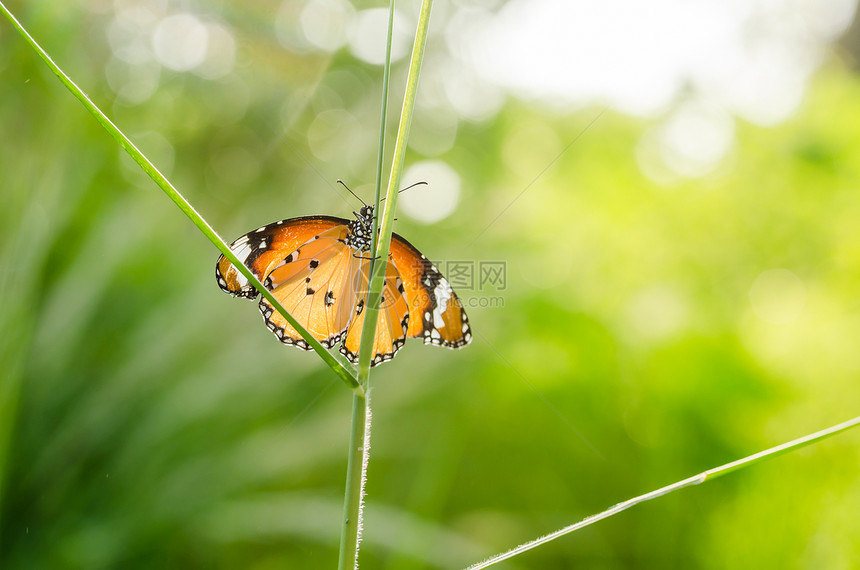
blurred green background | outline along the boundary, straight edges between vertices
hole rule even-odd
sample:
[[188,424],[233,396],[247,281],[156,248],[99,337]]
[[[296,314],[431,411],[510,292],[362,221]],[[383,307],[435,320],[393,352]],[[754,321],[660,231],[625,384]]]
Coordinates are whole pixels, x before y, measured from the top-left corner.
[[[503,14],[504,2],[436,3],[408,161],[423,168],[407,175],[431,184],[405,193],[397,230],[444,269],[458,261],[474,268],[474,284],[454,283],[467,304],[476,340],[464,350],[448,351],[411,341],[395,360],[373,372],[374,420],[362,568],[460,568],[654,488],[858,415],[860,404],[860,81],[853,64],[851,33],[824,45],[790,111],[758,122],[726,108],[699,82],[684,82],[659,110],[633,114],[596,94],[575,103],[518,92],[469,72],[452,39],[465,16]],[[217,251],[121,151],[5,21],[0,22],[0,173],[0,568],[331,568],[336,564],[352,395],[314,355],[283,346],[265,329],[255,305],[221,294],[213,277]],[[337,42],[338,25],[364,13],[341,2],[16,1],[7,4],[60,64],[165,173],[226,240],[277,219],[320,213],[349,217],[358,204],[333,183],[340,177],[362,196],[372,196],[382,70],[355,37]],[[807,449],[644,505],[503,564],[499,568],[856,568],[860,557],[860,433],[850,432]],[[399,59],[392,75],[392,117],[398,114],[405,63]],[[503,262],[505,282],[480,280],[483,262]],[[508,37],[508,48],[529,54],[526,30]],[[411,32],[417,7],[403,1],[402,33]],[[633,85],[648,93],[648,78]]]

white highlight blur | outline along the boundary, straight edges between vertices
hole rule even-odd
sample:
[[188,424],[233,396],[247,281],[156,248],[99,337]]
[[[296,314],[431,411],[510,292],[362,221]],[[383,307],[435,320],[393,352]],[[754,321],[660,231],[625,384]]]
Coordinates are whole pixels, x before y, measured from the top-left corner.
[[[388,28],[389,10],[382,8],[362,10],[356,16],[351,25],[349,33],[349,45],[351,51],[357,58],[376,65],[384,64]],[[405,34],[405,30],[409,29],[408,23],[395,10],[392,35],[391,61],[396,61],[402,58],[410,47],[409,36]]]
[[206,28],[199,19],[190,14],[176,14],[163,19],[155,28],[152,38],[153,50],[158,61],[166,67],[175,71],[190,71],[202,63],[206,55],[208,40],[208,33]]
[[671,182],[678,176],[690,178],[697,178],[710,174],[719,168],[734,145],[734,122],[731,116],[719,107],[708,105],[695,101],[689,101],[680,105],[662,121],[644,133],[637,146],[637,157],[641,171],[653,179],[665,183]]
[[[830,44],[852,23],[858,0],[653,0],[645,3],[638,0],[510,0],[497,10],[470,3],[454,11],[445,27],[446,41],[459,66],[446,75],[449,100],[465,119],[482,120],[480,103],[473,106],[472,101],[487,100],[491,117],[501,94],[508,93],[566,110],[595,105],[632,115],[656,118],[660,123],[644,136],[637,153],[643,173],[660,182],[710,175],[724,163],[734,145],[734,117],[768,127],[788,118],[798,109],[810,78],[826,58]],[[495,87],[493,96],[476,96],[475,84]]]
[[629,302],[625,311],[626,321],[626,330],[644,340],[661,340],[683,330],[688,320],[688,305],[685,298],[672,284],[660,284],[651,286],[636,293]]
[[851,24],[857,0],[699,0],[655,0],[645,3],[634,0],[512,0],[495,13],[478,9],[461,9],[447,39],[453,50],[486,79],[525,98],[534,98],[568,107],[600,103],[629,114],[653,116],[666,110],[685,88],[719,94],[719,103],[750,121],[768,123],[783,119],[795,109],[800,89],[821,60],[822,50]]
[[455,210],[459,200],[461,182],[460,177],[452,168],[442,161],[433,160],[415,163],[404,174],[402,178],[404,186],[410,185],[420,181],[427,182],[427,186],[422,185],[405,191],[400,196],[398,203],[404,213],[414,220],[427,224],[438,222],[451,214]]
[[802,280],[792,272],[786,269],[774,269],[761,272],[750,288],[749,295],[752,308],[757,317],[765,321],[774,324],[784,324],[794,321],[802,312],[805,305],[806,295],[806,288]]
[[342,0],[311,0],[303,9],[300,17],[301,29],[306,39],[312,46],[325,51],[333,51],[341,47],[346,41],[347,29],[350,21],[354,14],[354,9],[351,4]]
[[143,103],[153,95],[159,86],[162,67],[178,72],[192,72],[204,79],[218,79],[231,74],[235,65],[236,43],[230,30],[225,26],[190,13],[169,14],[167,0],[115,0],[113,17],[107,27],[107,38],[112,54],[105,70],[108,82],[120,102],[131,105]]
[[236,53],[236,43],[231,33],[222,25],[215,23],[207,23],[205,27],[207,34],[207,50],[204,58],[194,70],[195,74],[205,79],[218,79],[231,73],[235,65]]

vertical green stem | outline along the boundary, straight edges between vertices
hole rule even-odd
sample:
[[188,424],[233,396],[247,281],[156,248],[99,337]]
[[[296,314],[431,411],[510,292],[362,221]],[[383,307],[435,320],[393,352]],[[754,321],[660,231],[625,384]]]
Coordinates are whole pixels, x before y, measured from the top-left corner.
[[[364,392],[354,394],[352,420],[348,458],[348,463],[340,548],[339,569],[358,568],[358,556],[361,533],[364,490],[369,454],[371,418],[370,398],[370,379],[368,374],[359,381]],[[374,212],[378,212],[381,195],[381,184],[383,167],[390,71],[390,63],[395,1],[390,0],[386,54],[383,74],[382,97],[376,180],[374,202]],[[378,216],[374,217],[371,239],[371,252],[376,250],[378,227]],[[373,274],[374,260],[370,259],[370,273]]]
[[[358,568],[358,555],[361,536],[363,495],[369,451],[370,423],[371,419],[369,373],[378,317],[379,305],[387,261],[397,197],[416,95],[418,79],[425,46],[432,0],[423,0],[409,70],[394,152],[392,168],[387,189],[385,210],[382,216],[381,230],[377,233],[374,223],[372,253],[377,262],[372,262],[365,320],[363,324],[359,354],[358,382],[366,390],[363,395],[356,392],[354,399],[347,479],[339,562],[339,570]],[[378,172],[377,188],[380,188],[381,166]],[[383,122],[387,104],[383,101]],[[392,0],[390,7],[392,19],[394,4]],[[390,46],[391,25],[389,23],[389,50]],[[380,140],[380,157],[384,149]],[[387,95],[387,81],[383,91]]]
[[370,391],[361,394],[356,392],[353,397],[352,426],[350,438],[344,509],[338,570],[348,570],[358,568],[358,557],[361,535],[363,502],[369,446],[371,417],[370,406]]
[[[411,58],[403,104],[393,156],[393,162],[386,194],[384,210],[374,257],[380,261],[387,260],[398,194],[414,107],[417,88],[429,23],[430,10],[433,0],[423,0]],[[370,281],[366,314],[362,332],[358,369],[359,381],[363,386],[369,372],[373,340],[375,336],[379,306],[385,271],[387,263],[374,263]]]
[[374,211],[377,215],[375,216],[371,238],[371,251],[376,252],[378,232],[378,216],[381,193],[382,173],[383,169],[388,99],[390,80],[391,48],[392,43],[395,0],[390,0],[386,50],[385,61],[383,69],[382,99],[380,121],[380,129],[378,145],[378,154],[374,200]]

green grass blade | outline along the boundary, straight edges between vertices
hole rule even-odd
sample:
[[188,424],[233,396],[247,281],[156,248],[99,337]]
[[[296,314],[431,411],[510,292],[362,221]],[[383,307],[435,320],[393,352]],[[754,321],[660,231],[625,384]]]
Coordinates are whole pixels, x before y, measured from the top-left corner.
[[[367,374],[359,380],[366,394],[354,396],[343,513],[338,567],[342,570],[358,566],[359,545],[362,533],[364,488],[366,483],[366,471],[369,460],[370,434],[372,413],[370,406],[370,381],[368,368]],[[383,75],[382,96],[377,166],[374,200],[374,212],[378,214],[381,195],[381,187],[387,117],[387,109],[390,80],[391,49],[393,32],[394,0],[390,0],[389,9],[389,19]],[[376,250],[378,234],[378,215],[374,217],[371,238],[371,252]],[[364,337],[367,321],[365,319],[360,346],[373,341]],[[375,260],[370,260],[370,268],[373,275]]]
[[366,315],[362,332],[358,369],[360,382],[367,377],[371,356],[371,342],[375,335],[379,305],[389,248],[397,202],[398,193],[417,90],[418,81],[426,42],[432,0],[424,0],[422,4],[408,73],[403,105],[393,155],[393,162],[388,184],[377,246],[373,256],[381,262],[375,264],[370,280]]
[[649,500],[657,498],[686,487],[700,484],[743,468],[749,467],[763,461],[772,459],[786,453],[797,450],[860,425],[860,416],[808,435],[729,463],[703,472],[683,480],[617,504],[603,512],[587,517],[581,521],[558,530],[476,564],[470,566],[465,570],[480,570],[491,566],[578,530],[619,513],[633,506]]
[[0,0],[0,9],[18,31],[66,87],[83,105],[144,171],[198,228],[213,243],[274,307],[301,335],[331,369],[353,390],[361,390],[356,378],[294,319],[251,272],[232,252],[224,241],[166,178],[121,131],[61,69],[24,28]]
[[[389,16],[385,60],[383,68],[382,101],[381,106],[380,129],[378,147],[378,155],[375,186],[374,203],[374,212],[378,214],[381,196],[381,189],[384,157],[385,139],[387,120],[387,110],[390,81],[391,51],[393,32],[394,10],[395,1],[391,0],[389,7]],[[376,251],[378,235],[378,215],[374,217],[373,231],[371,237],[371,251]]]
[[363,492],[366,481],[366,468],[369,460],[370,408],[370,363],[376,330],[383,278],[387,264],[389,246],[398,190],[417,89],[417,85],[425,46],[432,0],[424,0],[419,17],[393,157],[393,163],[386,194],[386,203],[380,231],[378,210],[380,198],[390,58],[395,1],[391,0],[389,8],[389,22],[383,85],[383,97],[375,203],[377,216],[374,221],[371,250],[376,261],[371,261],[371,276],[359,352],[358,380],[366,393],[365,397],[355,396],[354,403],[345,500],[340,549],[339,570],[345,570],[358,567],[358,554],[361,537]]
[[370,391],[366,390],[364,394],[356,393],[353,398],[353,406],[347,469],[347,478],[344,501],[344,517],[342,523],[338,570],[358,569],[358,558],[363,522],[363,506],[367,467],[369,461],[370,429],[372,417],[370,405]]

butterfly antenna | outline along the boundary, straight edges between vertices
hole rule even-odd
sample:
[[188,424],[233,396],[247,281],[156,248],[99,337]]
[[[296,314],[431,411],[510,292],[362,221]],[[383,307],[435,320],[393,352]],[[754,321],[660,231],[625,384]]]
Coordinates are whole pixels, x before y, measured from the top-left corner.
[[[416,186],[421,185],[425,185],[429,184],[425,181],[419,181],[421,182],[417,182],[398,191],[398,193],[401,193]],[[379,201],[381,202],[385,200],[385,196]]]
[[420,181],[415,183],[400,190],[399,191],[398,193],[401,193],[416,186],[421,185],[427,185],[429,184],[425,181]]
[[368,206],[363,200],[344,183],[341,179],[337,179],[337,183],[341,184],[344,188],[358,200],[366,207]]

